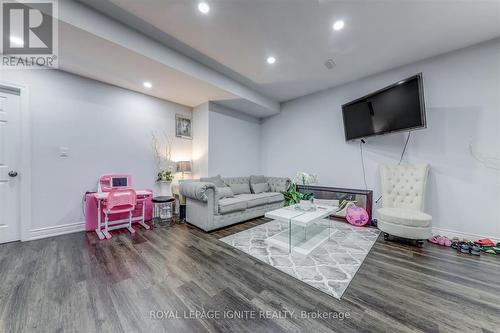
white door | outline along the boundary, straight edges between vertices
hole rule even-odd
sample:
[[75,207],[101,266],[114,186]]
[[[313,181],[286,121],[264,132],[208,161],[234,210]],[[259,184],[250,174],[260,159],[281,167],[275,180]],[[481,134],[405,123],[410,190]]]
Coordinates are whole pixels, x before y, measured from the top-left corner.
[[14,241],[20,239],[20,216],[19,212],[20,208],[20,181],[21,175],[18,174],[20,165],[21,147],[21,132],[20,97],[14,94],[6,93],[0,90],[0,243]]

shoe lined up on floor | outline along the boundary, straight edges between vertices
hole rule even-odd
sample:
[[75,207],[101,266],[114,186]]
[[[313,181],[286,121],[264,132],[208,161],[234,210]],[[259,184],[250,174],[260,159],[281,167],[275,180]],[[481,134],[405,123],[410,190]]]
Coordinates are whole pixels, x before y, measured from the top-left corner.
[[480,246],[481,251],[487,254],[495,255],[500,254],[500,243],[496,243],[489,239],[481,239],[474,242],[474,243]]
[[481,251],[482,251],[487,254],[490,254],[495,255],[500,254],[500,247],[498,246],[492,247],[488,247],[484,246],[486,247],[481,247]]
[[428,241],[434,244],[449,247],[452,245],[452,241],[445,236],[441,236],[437,235],[436,236],[432,236],[428,238]]
[[453,240],[451,247],[455,249],[459,252],[465,254],[469,254],[479,256],[481,253],[481,247],[470,241],[464,240],[463,241],[455,240],[454,242]]
[[493,247],[496,245],[492,240],[488,239],[479,239],[481,240],[474,241],[474,243],[480,246]]
[[461,253],[474,255],[479,256],[483,252],[486,254],[490,254],[495,255],[500,254],[500,243],[495,244],[492,240],[488,239],[482,239],[475,241],[461,240],[457,237],[455,237],[451,240],[444,236],[436,235],[428,238],[428,242],[438,245],[445,246],[449,247],[450,246],[456,250]]

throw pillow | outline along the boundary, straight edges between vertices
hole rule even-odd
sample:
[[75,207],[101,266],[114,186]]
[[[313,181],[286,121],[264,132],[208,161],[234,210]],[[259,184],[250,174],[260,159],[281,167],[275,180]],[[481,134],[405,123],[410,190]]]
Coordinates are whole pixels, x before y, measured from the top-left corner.
[[225,187],[217,187],[216,190],[216,195],[217,199],[227,198],[234,197],[234,194],[231,188],[227,186]]
[[258,193],[269,192],[270,188],[268,183],[259,183],[257,184],[251,184],[252,189],[253,193],[258,194]]
[[229,184],[229,186],[235,195],[242,194],[250,194],[251,192],[250,187],[248,183],[242,183],[240,184]]
[[268,192],[270,188],[264,175],[251,175],[250,178],[250,185],[252,193],[256,193],[255,194],[264,192]]
[[219,175],[212,177],[204,177],[200,178],[200,181],[203,182],[207,182],[215,184],[216,187],[226,187],[226,185],[222,179],[223,178]]

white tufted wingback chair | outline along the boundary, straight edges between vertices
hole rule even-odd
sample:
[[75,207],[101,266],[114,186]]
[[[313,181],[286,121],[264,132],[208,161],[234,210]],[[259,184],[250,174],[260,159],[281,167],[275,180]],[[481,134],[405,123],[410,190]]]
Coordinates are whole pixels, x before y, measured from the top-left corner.
[[378,220],[378,228],[384,232],[384,236],[386,240],[392,235],[404,238],[413,239],[417,240],[420,246],[423,240],[428,238],[431,234],[432,220],[431,216],[423,212],[425,192],[429,169],[428,165],[417,166],[409,165],[399,165],[395,166],[381,165],[381,170],[383,206],[377,210]]

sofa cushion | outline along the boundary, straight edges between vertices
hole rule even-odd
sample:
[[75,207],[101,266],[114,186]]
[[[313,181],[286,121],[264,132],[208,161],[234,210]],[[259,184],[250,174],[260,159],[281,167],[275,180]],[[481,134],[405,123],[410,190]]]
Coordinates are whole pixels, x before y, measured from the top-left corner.
[[377,210],[379,219],[390,223],[409,226],[420,227],[425,227],[430,225],[432,220],[431,216],[427,214],[417,210],[402,208],[381,208]]
[[230,198],[224,198],[220,200],[219,201],[219,212],[220,214],[224,214],[237,211],[242,211],[246,210],[247,206],[247,202],[244,198],[238,197],[234,197]]
[[200,178],[201,183],[202,182],[206,182],[215,184],[216,187],[226,187],[226,185],[222,179],[223,178],[219,175],[212,177],[204,177]]
[[267,204],[269,202],[269,198],[265,196],[262,196],[258,194],[241,194],[237,196],[235,196],[242,199],[246,201],[247,203],[247,207],[250,208],[258,206]]
[[262,192],[264,193],[255,194],[251,194],[254,196],[260,198],[264,198],[267,200],[267,204],[269,204],[284,201],[284,197],[281,193],[271,192]]
[[260,193],[267,192],[271,189],[270,188],[268,183],[251,183],[251,189],[254,194],[258,194]]
[[272,203],[281,202],[285,200],[283,194],[275,192],[265,192],[267,193],[262,193],[262,194],[267,196],[269,200],[268,199],[268,203]]
[[228,198],[234,197],[234,194],[230,187],[226,186],[224,187],[217,187],[216,190],[216,195],[217,199]]
[[249,183],[230,183],[229,186],[235,195],[242,194],[250,194],[251,192],[250,188]]
[[269,185],[264,175],[251,175],[250,178],[250,186],[252,193],[260,193],[269,191]]

